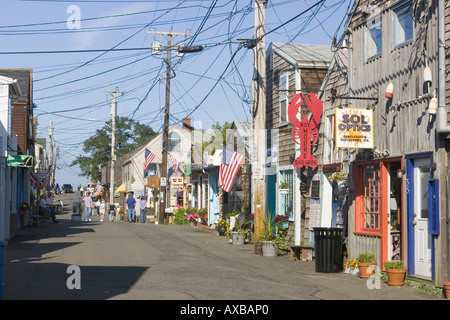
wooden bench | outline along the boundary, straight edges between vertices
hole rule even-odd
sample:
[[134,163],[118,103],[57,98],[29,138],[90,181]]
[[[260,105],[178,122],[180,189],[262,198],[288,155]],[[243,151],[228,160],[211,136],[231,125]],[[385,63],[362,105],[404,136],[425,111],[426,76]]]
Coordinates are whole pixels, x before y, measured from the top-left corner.
[[297,260],[308,261],[312,261],[312,255],[313,247],[311,246],[307,246],[295,245],[290,247],[290,256],[291,260]]

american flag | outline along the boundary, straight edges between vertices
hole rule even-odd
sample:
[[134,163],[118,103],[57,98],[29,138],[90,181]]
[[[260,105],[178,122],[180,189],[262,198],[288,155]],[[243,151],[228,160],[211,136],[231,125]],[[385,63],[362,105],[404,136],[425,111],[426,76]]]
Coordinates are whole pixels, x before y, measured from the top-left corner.
[[145,153],[144,170],[145,170],[153,160],[155,158],[155,154],[154,154],[150,151],[147,149],[145,149]]
[[225,191],[228,192],[230,191],[234,181],[236,175],[239,168],[243,161],[244,157],[236,152],[233,151],[224,146],[223,151],[222,158],[222,162],[220,166],[218,185],[220,187]]
[[178,161],[169,153],[169,157],[173,164],[173,169],[174,174],[177,174],[179,165]]

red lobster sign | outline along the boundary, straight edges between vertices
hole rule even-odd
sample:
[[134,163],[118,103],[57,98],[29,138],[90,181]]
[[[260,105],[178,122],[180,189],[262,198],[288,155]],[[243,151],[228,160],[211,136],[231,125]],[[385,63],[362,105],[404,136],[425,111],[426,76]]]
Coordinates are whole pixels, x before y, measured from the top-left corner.
[[[302,94],[300,93],[293,96],[288,107],[288,116],[290,121],[294,126],[292,129],[292,136],[295,142],[301,146],[300,152],[300,156],[295,159],[294,163],[294,167],[301,167],[306,166],[315,168],[318,164],[317,159],[311,155],[311,146],[317,143],[319,132],[317,128],[320,122],[321,116],[323,112],[323,106],[321,100],[314,94]],[[308,107],[309,111],[306,115],[301,112],[301,108],[304,102],[305,102]]]

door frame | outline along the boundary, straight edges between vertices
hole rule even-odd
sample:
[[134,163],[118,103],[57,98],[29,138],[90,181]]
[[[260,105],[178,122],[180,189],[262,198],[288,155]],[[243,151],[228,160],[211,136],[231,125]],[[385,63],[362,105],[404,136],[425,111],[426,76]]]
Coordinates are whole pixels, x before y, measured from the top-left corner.
[[[430,165],[434,163],[434,157],[433,152],[419,152],[421,153],[405,154],[406,166],[406,186],[407,208],[407,247],[408,256],[407,271],[408,275],[415,275],[415,238],[413,220],[414,222],[414,161],[417,159],[430,158]],[[434,238],[432,235],[431,240],[431,279],[435,280],[435,247]],[[429,170],[433,170],[431,166]]]

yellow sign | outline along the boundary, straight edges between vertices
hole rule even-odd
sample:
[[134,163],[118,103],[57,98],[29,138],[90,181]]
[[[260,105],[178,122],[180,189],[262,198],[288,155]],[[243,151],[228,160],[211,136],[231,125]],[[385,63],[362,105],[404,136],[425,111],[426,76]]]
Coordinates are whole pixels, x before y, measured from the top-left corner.
[[360,148],[371,149],[374,147],[373,126],[373,109],[343,108],[335,108],[335,132],[336,148]]

